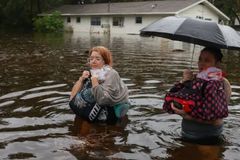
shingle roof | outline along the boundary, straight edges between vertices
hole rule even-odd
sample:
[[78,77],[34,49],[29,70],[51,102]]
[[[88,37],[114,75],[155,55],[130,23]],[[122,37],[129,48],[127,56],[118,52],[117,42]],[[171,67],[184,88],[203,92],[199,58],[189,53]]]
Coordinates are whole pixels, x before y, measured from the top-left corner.
[[106,3],[89,4],[79,5],[64,5],[60,7],[55,9],[55,10],[59,11],[63,14],[81,15],[85,15],[85,14],[89,15],[94,14],[121,14],[128,13],[126,14],[143,13],[173,13],[181,10],[199,1],[200,0],[163,0],[161,1],[152,1],[136,2]]

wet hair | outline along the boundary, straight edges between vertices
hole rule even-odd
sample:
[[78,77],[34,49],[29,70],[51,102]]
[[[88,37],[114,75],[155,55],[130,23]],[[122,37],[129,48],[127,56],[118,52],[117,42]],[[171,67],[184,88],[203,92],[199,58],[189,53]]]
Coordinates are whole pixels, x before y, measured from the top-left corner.
[[215,47],[205,47],[205,48],[201,50],[201,53],[205,51],[206,51],[212,54],[213,56],[214,54],[214,57],[217,63],[218,62],[222,62],[223,54],[222,54],[220,49]]
[[104,63],[110,66],[112,66],[112,55],[111,51],[107,48],[103,46],[97,46],[92,48],[91,48],[89,52],[89,56],[91,56],[92,52],[94,51],[99,53],[102,57],[104,61]]

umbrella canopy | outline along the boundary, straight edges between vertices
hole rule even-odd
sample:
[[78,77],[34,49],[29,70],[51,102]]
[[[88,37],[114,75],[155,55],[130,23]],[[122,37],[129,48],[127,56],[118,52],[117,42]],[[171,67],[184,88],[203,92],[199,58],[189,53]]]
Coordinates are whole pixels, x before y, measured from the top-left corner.
[[140,35],[145,36],[155,36],[167,38],[180,41],[192,43],[204,46],[211,46],[220,48],[240,50],[240,36],[234,29],[230,27],[225,25],[221,25],[215,22],[209,21],[200,20],[191,18],[177,17],[171,16],[159,20],[155,22],[140,30]]

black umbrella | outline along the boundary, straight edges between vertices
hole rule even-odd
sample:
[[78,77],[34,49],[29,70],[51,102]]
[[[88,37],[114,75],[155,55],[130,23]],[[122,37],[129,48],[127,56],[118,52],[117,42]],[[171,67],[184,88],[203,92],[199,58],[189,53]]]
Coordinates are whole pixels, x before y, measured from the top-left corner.
[[140,35],[145,36],[157,36],[171,39],[180,41],[192,43],[204,46],[211,46],[220,48],[240,50],[240,36],[234,29],[230,27],[225,25],[221,25],[215,22],[209,21],[200,20],[191,18],[177,17],[171,16],[159,20],[155,22],[140,30]]

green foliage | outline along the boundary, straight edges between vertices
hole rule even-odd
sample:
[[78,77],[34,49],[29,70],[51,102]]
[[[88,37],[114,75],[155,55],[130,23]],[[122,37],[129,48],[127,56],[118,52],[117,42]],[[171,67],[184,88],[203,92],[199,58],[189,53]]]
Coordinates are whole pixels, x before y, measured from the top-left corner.
[[52,14],[47,16],[41,17],[34,19],[34,27],[36,31],[41,32],[59,32],[63,31],[64,23],[62,17],[61,19],[61,14],[58,12],[56,11]]
[[15,27],[19,26],[23,26],[23,27],[32,25],[31,24],[31,20],[29,18],[29,12],[27,12],[27,8],[24,4],[25,1],[24,0],[20,0],[16,1],[14,0],[4,1],[4,0],[0,2],[0,11],[1,9],[0,14],[1,21],[0,23],[5,25],[6,26],[15,28]]
[[0,0],[0,26],[3,26],[3,28],[11,29],[11,28],[15,29],[19,28],[26,29],[32,28],[32,23],[33,23],[32,19],[37,16],[37,14],[41,13],[44,11],[48,10],[53,9],[53,8],[63,4],[63,0],[14,0]]
[[239,15],[238,15],[240,12],[240,0],[216,0],[214,1],[209,1],[211,2],[224,13],[230,18],[230,24],[233,24],[235,20],[236,17],[240,22]]

